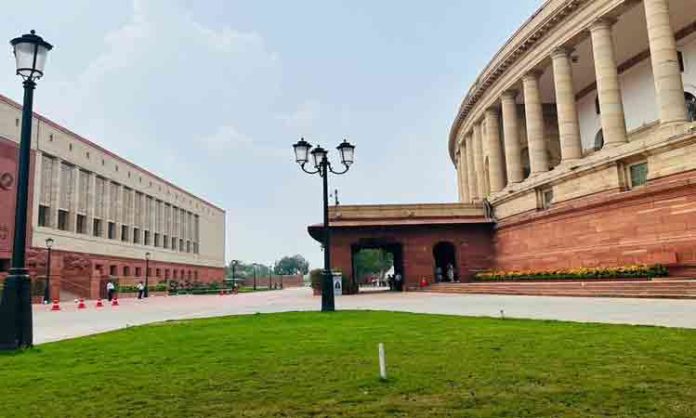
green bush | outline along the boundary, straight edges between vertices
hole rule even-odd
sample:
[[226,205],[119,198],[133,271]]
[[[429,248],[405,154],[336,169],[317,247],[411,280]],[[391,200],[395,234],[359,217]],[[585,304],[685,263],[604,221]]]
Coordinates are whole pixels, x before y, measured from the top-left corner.
[[652,266],[642,265],[634,265],[618,267],[586,268],[566,269],[562,269],[550,271],[497,271],[476,273],[474,277],[478,281],[513,281],[536,280],[580,280],[603,279],[634,278],[640,278],[663,277],[668,275],[668,271],[665,266],[657,264]]

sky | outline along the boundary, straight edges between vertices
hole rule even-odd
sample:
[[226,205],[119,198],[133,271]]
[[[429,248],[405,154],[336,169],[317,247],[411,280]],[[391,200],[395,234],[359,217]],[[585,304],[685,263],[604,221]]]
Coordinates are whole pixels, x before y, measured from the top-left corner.
[[[104,0],[24,1],[5,2],[0,19],[0,31],[7,40],[34,29],[54,46],[35,94],[35,111],[226,210],[226,260],[238,259],[268,264],[286,255],[303,254],[313,266],[321,266],[321,246],[307,235],[307,225],[322,222],[321,178],[300,172],[290,146],[301,137],[334,151],[329,156],[338,164],[335,148],[345,137],[356,146],[355,164],[346,175],[330,177],[330,189],[338,189],[340,204],[413,203],[456,202],[456,173],[447,153],[449,129],[461,101],[474,79],[508,38],[541,5],[541,0],[432,0],[428,1],[366,0]],[[14,60],[8,43],[6,57],[0,61],[0,93],[21,102],[21,81],[14,73]]]

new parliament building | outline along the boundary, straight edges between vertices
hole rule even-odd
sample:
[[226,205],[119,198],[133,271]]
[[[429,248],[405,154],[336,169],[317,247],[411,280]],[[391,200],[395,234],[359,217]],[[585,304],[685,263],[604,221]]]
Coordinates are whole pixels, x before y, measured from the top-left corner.
[[[484,68],[464,96],[454,118],[448,139],[449,157],[456,171],[460,203],[444,204],[338,206],[331,209],[333,267],[351,276],[353,255],[362,248],[385,248],[394,254],[396,269],[402,273],[409,289],[425,279],[433,283],[435,272],[452,263],[462,281],[470,280],[475,272],[487,270],[521,271],[660,264],[667,266],[671,274],[686,275],[696,272],[696,56],[696,2],[692,0],[547,0],[507,41]],[[319,238],[321,228],[311,225],[309,233]]]
[[[225,211],[130,162],[38,114],[34,114],[31,144],[31,163],[27,266],[32,278],[45,277],[48,270],[46,240],[53,240],[50,275],[51,293],[54,297],[99,297],[107,280],[117,280],[122,285],[132,285],[148,276],[151,284],[165,283],[172,280],[183,282],[201,282],[222,281],[224,277]],[[8,274],[12,250],[18,148],[21,122],[21,105],[0,94],[0,282]],[[145,271],[146,257],[150,258],[149,271]]]

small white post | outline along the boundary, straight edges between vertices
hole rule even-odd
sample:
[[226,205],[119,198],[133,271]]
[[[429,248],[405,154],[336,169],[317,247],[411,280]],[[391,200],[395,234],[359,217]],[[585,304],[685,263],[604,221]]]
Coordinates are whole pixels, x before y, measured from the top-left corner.
[[386,362],[385,357],[384,343],[379,343],[378,347],[379,357],[380,376],[382,380],[387,380]]

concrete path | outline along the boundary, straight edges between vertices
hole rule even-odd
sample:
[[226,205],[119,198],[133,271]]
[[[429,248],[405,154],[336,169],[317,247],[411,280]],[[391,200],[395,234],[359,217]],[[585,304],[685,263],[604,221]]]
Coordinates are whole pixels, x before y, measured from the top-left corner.
[[[653,325],[672,327],[696,328],[696,300],[554,297],[485,295],[462,295],[423,293],[371,293],[337,298],[336,306],[338,310],[379,310],[471,316],[483,316],[500,317],[502,309],[505,317],[605,323]],[[34,310],[34,342],[38,344],[114,330],[130,326],[170,320],[210,317],[243,314],[320,310],[320,297],[313,297],[309,288],[230,295],[155,297],[144,300],[128,299],[120,300],[120,306],[95,309],[95,301],[87,301],[87,309],[78,311],[75,303],[62,304],[61,312],[50,312],[50,306],[35,305]]]

